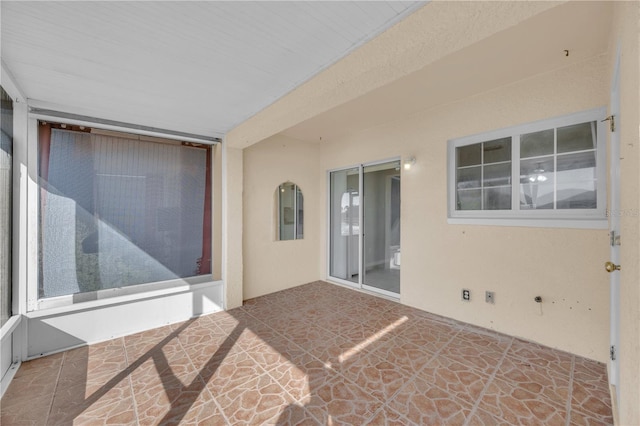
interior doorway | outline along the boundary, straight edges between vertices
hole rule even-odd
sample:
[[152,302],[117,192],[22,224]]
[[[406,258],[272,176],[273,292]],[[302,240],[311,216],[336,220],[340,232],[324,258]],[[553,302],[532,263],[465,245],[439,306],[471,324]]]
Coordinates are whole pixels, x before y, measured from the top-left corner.
[[356,167],[331,171],[329,175],[329,277],[352,286],[369,290],[397,298],[400,293],[401,245],[400,238],[400,200],[401,188],[400,159],[363,164]]

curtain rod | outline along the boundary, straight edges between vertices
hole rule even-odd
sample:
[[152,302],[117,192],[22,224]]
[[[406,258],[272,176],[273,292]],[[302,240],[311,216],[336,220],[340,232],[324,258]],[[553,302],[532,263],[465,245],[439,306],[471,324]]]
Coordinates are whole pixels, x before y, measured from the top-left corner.
[[31,113],[46,119],[62,119],[77,122],[68,124],[83,124],[88,126],[101,127],[108,130],[128,131],[151,136],[169,137],[186,141],[214,144],[221,143],[222,139],[218,137],[212,137],[195,134],[140,125],[93,117],[74,114],[40,108],[30,107],[30,113]]

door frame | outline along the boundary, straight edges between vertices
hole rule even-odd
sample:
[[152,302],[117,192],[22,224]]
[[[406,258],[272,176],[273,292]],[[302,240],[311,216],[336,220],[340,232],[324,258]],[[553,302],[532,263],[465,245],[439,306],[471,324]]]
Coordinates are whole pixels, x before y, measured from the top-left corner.
[[[363,192],[364,182],[364,167],[372,166],[397,161],[401,164],[401,155],[380,160],[359,163],[336,168],[328,169],[326,175],[327,188],[326,217],[326,274],[327,280],[360,290],[365,290],[399,300],[400,298],[400,293],[395,293],[363,284],[364,274],[364,258],[363,254],[364,244],[363,240],[365,231],[364,226],[364,210],[365,200]],[[358,221],[360,229],[358,236],[358,283],[336,277],[331,275],[331,237],[332,233],[331,222],[331,173],[356,168],[358,169],[358,173],[359,179],[358,183],[359,201]],[[401,179],[402,170],[401,166],[398,174]]]
[[[615,124],[614,130],[610,134],[609,167],[610,190],[609,195],[609,236],[613,231],[615,236],[620,236],[620,218],[621,214],[620,205],[620,125],[621,121],[620,106],[620,46],[617,47],[616,56],[610,92],[610,115],[614,116]],[[608,361],[608,373],[612,396],[615,401],[613,407],[616,411],[617,403],[620,399],[620,364],[619,360],[620,354],[619,312],[620,294],[620,271],[614,271],[609,274],[610,294],[610,337],[611,355]],[[609,260],[615,264],[620,264],[620,245],[611,237],[610,242],[610,256]]]

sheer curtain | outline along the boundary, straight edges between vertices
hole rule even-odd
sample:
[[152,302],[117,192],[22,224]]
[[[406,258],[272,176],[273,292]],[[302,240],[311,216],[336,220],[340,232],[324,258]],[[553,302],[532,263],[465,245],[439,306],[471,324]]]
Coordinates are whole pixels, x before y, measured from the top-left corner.
[[210,149],[173,143],[154,142],[55,128],[48,130],[46,125],[41,125],[40,156],[41,201],[40,212],[40,297],[49,297],[149,283],[210,273],[210,228],[210,196]]

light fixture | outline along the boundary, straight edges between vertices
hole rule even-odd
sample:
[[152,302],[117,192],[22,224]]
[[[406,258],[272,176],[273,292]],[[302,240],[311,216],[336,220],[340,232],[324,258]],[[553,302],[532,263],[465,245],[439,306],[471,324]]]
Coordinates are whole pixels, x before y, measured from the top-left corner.
[[529,180],[531,183],[538,182],[545,182],[548,178],[542,174],[546,171],[545,170],[542,166],[541,163],[538,163],[536,169],[533,170],[534,174],[529,176]]
[[412,155],[410,156],[404,160],[404,169],[406,170],[410,170],[413,165],[415,164],[416,160],[415,156]]

